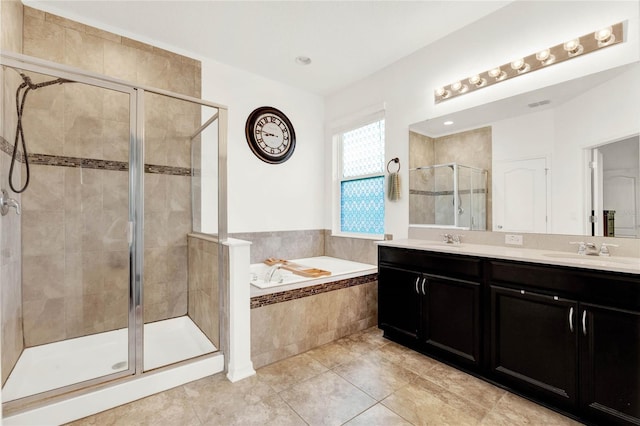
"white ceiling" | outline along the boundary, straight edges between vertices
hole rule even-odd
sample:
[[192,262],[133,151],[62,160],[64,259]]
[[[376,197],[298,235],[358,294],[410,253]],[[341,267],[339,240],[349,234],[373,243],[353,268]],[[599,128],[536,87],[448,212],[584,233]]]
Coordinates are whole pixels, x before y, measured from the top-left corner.
[[[365,77],[506,5],[512,1],[257,1],[175,1],[67,0],[22,0],[26,5],[193,57],[218,61],[268,78],[323,95],[329,94]],[[312,58],[311,66],[296,65],[295,58],[302,55]]]

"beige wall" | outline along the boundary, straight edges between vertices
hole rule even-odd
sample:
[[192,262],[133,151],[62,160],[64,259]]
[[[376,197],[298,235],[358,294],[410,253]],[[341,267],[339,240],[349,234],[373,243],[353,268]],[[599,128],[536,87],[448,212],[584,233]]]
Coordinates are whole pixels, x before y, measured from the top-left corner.
[[[0,236],[2,250],[0,250],[0,299],[3,304],[0,308],[1,318],[1,381],[3,385],[14,366],[23,348],[21,269],[21,227],[20,218],[13,209],[7,215],[1,217]],[[9,196],[21,201],[20,196],[10,190],[7,179],[10,161],[10,151],[7,143],[13,143],[16,125],[15,112],[15,100],[13,96],[3,96],[0,106],[0,135],[4,140],[0,140],[4,147],[0,152],[0,188],[8,190]],[[1,0],[0,5],[0,49],[22,53],[22,5],[19,1],[9,0]],[[17,74],[0,68],[0,79],[3,93],[14,94],[20,79]],[[16,184],[21,183],[20,174],[16,172]]]
[[[23,121],[30,154],[52,155],[32,166],[31,185],[23,196],[23,308],[26,346],[31,346],[126,326],[128,305],[128,247],[126,236],[128,217],[128,163],[130,134],[129,95],[76,83],[65,83],[30,92]],[[146,126],[145,165],[154,165],[154,173],[145,173],[145,246],[144,314],[146,323],[186,314],[188,302],[187,234],[191,229],[189,137],[199,125],[199,108],[188,103],[158,95],[147,94],[145,119]],[[25,6],[24,10],[23,53],[94,72],[196,97],[200,96],[200,62],[43,12]],[[82,162],[82,166],[61,167],[63,157]],[[37,83],[51,78],[33,75]]]
[[251,310],[251,346],[253,367],[257,368],[300,353],[377,324],[377,281],[314,295],[293,300],[260,307]]

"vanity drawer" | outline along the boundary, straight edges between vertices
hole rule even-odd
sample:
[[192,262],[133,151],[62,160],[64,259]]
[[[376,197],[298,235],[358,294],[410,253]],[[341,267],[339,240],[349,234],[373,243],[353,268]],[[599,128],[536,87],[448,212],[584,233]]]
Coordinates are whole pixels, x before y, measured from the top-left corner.
[[508,286],[516,288],[520,286],[540,290],[544,290],[549,294],[556,294],[593,303],[605,303],[632,309],[640,309],[640,275],[611,272],[603,272],[576,268],[557,266],[549,266],[520,262],[500,261],[492,260],[488,262],[487,273],[490,282]]
[[406,269],[416,270],[427,273],[437,275],[442,275],[457,278],[475,280],[481,279],[482,275],[482,260],[471,256],[464,256],[447,253],[440,253],[421,250],[381,246],[379,249],[379,262],[394,265]]

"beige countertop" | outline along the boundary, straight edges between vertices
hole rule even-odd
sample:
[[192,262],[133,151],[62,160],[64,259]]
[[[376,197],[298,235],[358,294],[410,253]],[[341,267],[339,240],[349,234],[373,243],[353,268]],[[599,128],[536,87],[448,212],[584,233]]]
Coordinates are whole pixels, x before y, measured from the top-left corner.
[[515,247],[461,243],[460,245],[446,244],[440,241],[413,239],[403,239],[375,242],[381,246],[396,247],[436,252],[449,253],[490,258],[530,262],[535,263],[583,268],[585,269],[628,273],[640,275],[640,258],[613,256],[607,257],[601,256],[579,255],[575,252],[569,252]]

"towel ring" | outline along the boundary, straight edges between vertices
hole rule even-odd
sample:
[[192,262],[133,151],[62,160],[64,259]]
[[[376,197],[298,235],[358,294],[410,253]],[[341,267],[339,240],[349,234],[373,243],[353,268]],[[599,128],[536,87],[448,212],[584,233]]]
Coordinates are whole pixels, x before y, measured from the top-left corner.
[[392,173],[389,169],[389,167],[392,162],[397,163],[398,167],[398,170],[394,173],[398,173],[400,170],[400,162],[398,157],[391,159],[387,164],[387,171],[388,173]]

